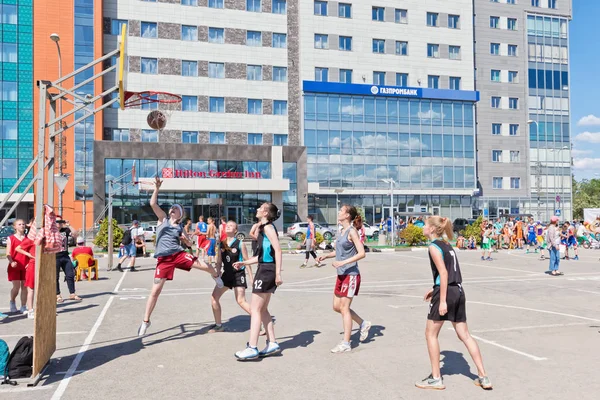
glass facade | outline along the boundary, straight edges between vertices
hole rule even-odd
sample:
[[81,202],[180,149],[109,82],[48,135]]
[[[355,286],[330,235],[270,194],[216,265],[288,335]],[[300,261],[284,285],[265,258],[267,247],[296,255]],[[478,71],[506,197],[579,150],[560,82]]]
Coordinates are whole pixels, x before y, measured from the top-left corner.
[[445,101],[367,96],[304,93],[304,144],[307,148],[308,182],[317,182],[324,188],[384,189],[390,186],[381,180],[392,178],[403,188],[418,189],[475,189],[474,103],[466,101]]
[[[0,99],[0,122],[1,126],[0,147],[0,193],[8,193],[20,176],[29,165],[33,157],[33,10],[33,0],[0,0],[2,20],[0,26],[0,44],[2,53],[0,61],[0,80],[2,95]],[[33,176],[32,172],[19,188],[18,193],[22,193]]]

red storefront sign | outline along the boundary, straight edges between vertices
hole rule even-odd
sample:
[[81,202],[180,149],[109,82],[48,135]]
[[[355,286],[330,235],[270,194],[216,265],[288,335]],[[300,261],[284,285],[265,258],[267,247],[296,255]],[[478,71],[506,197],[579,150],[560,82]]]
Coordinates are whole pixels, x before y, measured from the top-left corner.
[[234,179],[263,179],[260,172],[245,171],[243,172],[235,171],[221,171],[213,170],[203,171],[185,170],[169,168],[162,168],[162,178],[211,178]]

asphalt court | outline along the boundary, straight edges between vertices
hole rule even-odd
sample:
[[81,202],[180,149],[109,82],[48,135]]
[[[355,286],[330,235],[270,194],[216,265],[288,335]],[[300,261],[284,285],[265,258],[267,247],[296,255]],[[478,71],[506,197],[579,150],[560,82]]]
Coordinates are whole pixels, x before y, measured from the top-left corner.
[[[154,259],[140,259],[140,273],[105,272],[106,259],[101,260],[101,280],[77,283],[77,292],[85,299],[80,303],[66,302],[59,307],[57,349],[42,381],[34,388],[0,386],[0,398],[25,399],[168,398],[178,396],[221,399],[244,398],[326,399],[330,398],[457,399],[561,399],[575,395],[580,399],[597,399],[600,381],[594,378],[598,363],[600,331],[600,251],[582,249],[579,261],[561,261],[562,277],[547,276],[548,261],[538,261],[538,255],[517,251],[494,253],[494,261],[481,262],[479,251],[458,251],[467,299],[468,322],[472,334],[478,339],[487,371],[494,384],[494,391],[484,392],[472,383],[476,370],[467,352],[448,323],[441,331],[442,371],[447,389],[443,392],[421,391],[413,383],[429,374],[429,362],[423,333],[428,305],[421,299],[432,283],[426,251],[369,254],[360,264],[363,282],[353,307],[357,313],[374,324],[366,343],[357,344],[357,333],[353,334],[353,352],[333,355],[328,350],[341,340],[341,319],[331,308],[335,270],[331,267],[299,269],[303,255],[284,255],[283,283],[272,299],[270,310],[277,320],[275,331],[283,351],[280,356],[249,363],[236,362],[233,353],[243,348],[248,339],[249,319],[237,305],[232,294],[226,293],[222,299],[225,333],[206,334],[213,320],[209,299],[214,285],[207,273],[178,271],[161,295],[146,338],[136,337],[153,277]],[[32,333],[32,321],[14,315],[0,324],[0,336],[12,347],[21,336]],[[3,279],[2,290],[9,292],[9,284]],[[7,304],[1,304],[0,311],[6,312]]]

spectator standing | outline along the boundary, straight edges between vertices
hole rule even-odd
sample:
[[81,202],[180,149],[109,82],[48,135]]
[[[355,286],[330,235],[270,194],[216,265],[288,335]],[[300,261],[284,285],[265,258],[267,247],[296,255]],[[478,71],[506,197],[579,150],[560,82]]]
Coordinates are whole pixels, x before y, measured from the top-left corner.
[[74,266],[69,255],[68,246],[70,241],[70,237],[74,236],[72,231],[65,220],[57,220],[57,226],[62,237],[61,250],[56,255],[56,287],[57,303],[62,303],[63,299],[61,295],[60,286],[60,271],[62,270],[65,275],[70,296],[69,300],[79,301],[83,300],[75,293],[75,275]]
[[124,247],[123,248],[123,254],[118,263],[117,268],[118,272],[123,272],[122,263],[128,258],[130,258],[129,269],[130,267],[130,272],[138,272],[135,268],[135,263],[137,251],[137,248],[135,243],[138,237],[139,236],[144,234],[143,228],[140,228],[138,220],[133,220],[131,226],[124,232],[123,237],[121,243]]

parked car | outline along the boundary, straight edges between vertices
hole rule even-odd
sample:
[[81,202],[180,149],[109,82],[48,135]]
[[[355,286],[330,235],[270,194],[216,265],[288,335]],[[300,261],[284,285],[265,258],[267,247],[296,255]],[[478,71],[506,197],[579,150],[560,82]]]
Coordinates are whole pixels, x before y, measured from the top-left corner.
[[377,226],[372,226],[365,222],[363,222],[363,226],[365,230],[365,235],[369,238],[377,238],[379,234],[379,227]]
[[5,227],[0,228],[0,247],[6,247],[7,245],[7,241],[8,237],[9,237],[15,233],[15,229],[13,227],[9,226],[5,226]]
[[149,242],[153,240],[156,234],[157,225],[148,225],[146,226],[141,226],[144,230],[144,238],[145,242]]
[[456,236],[468,226],[475,222],[475,219],[456,218],[453,223],[453,229]]
[[[308,223],[295,223],[289,227],[288,226],[287,232],[287,236],[288,236],[298,241],[302,239],[302,235],[305,235],[308,229]],[[329,228],[327,228],[315,223],[315,231],[321,234],[325,240],[331,240],[335,235],[335,231]]]

